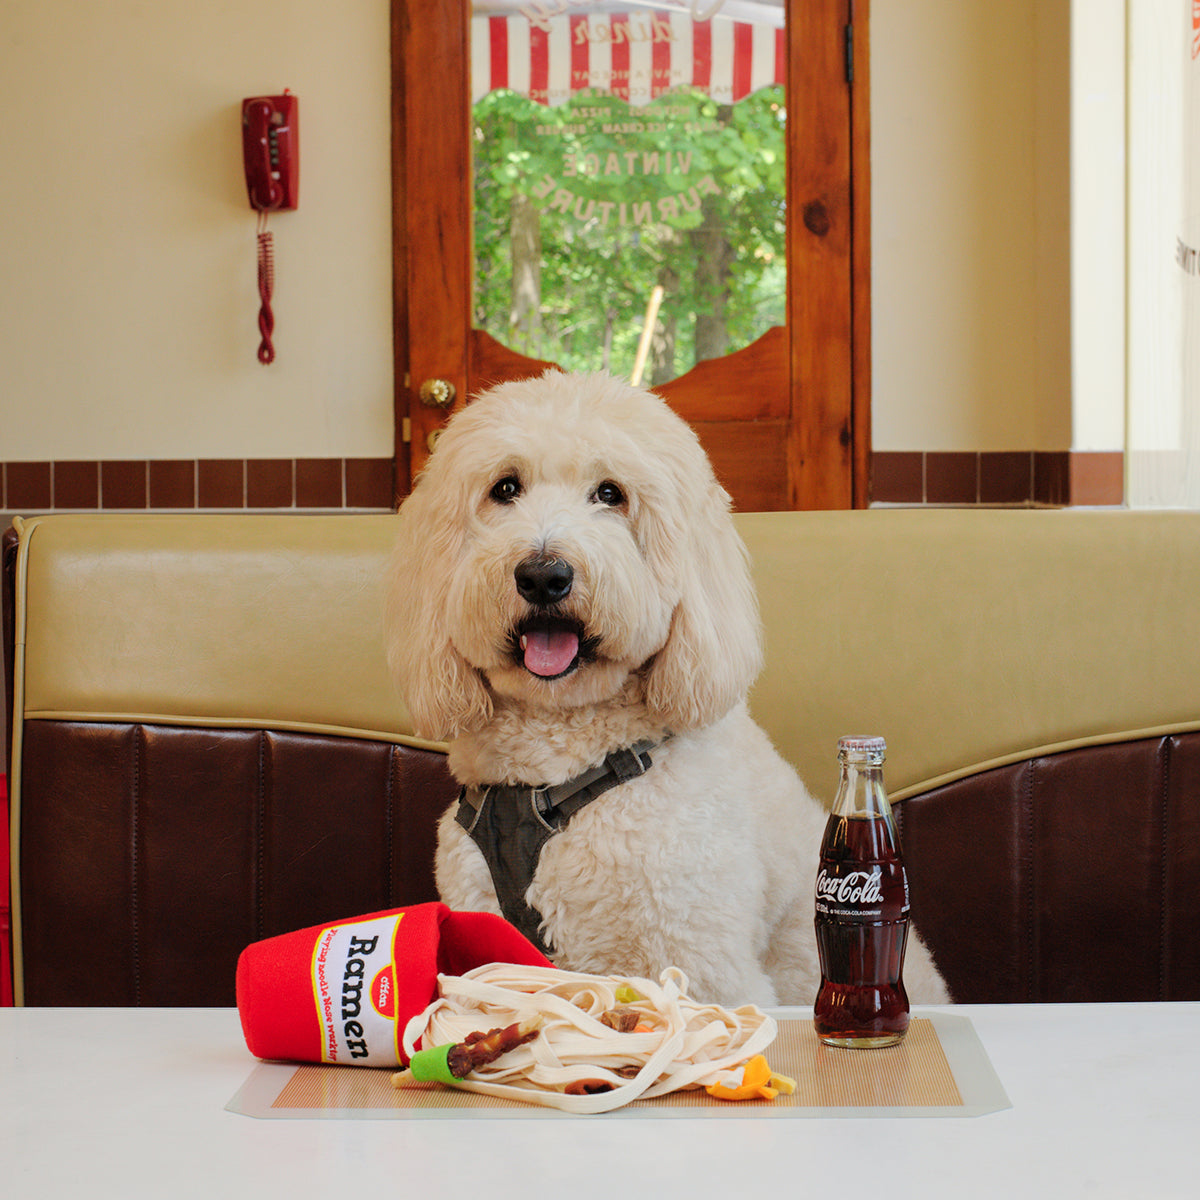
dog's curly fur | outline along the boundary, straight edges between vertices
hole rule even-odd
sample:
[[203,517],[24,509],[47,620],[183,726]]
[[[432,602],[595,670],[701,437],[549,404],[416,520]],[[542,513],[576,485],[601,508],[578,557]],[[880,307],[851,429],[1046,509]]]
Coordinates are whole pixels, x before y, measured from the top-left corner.
[[[813,884],[826,815],[748,714],[744,696],[761,666],[761,633],[746,552],[730,517],[730,504],[693,432],[660,398],[604,375],[568,375],[552,370],[539,378],[499,385],[450,420],[411,496],[402,504],[388,613],[389,661],[420,735],[450,742],[449,767],[462,784],[558,785],[640,739],[660,740],[650,771],[611,790],[576,814],[545,846],[528,895],[558,965],[574,970],[656,977],[668,965],[683,969],[697,998],[722,1003],[811,1004],[820,978],[813,926]],[[442,899],[454,909],[500,911],[483,855],[455,821],[453,805],[440,822],[435,874]],[[576,660],[551,679],[526,668],[519,640],[531,617],[552,618],[579,637]],[[514,575],[523,563],[568,563],[569,591],[553,601],[525,599]],[[946,990],[923,945],[911,933],[904,977],[914,1001],[944,1002]]]

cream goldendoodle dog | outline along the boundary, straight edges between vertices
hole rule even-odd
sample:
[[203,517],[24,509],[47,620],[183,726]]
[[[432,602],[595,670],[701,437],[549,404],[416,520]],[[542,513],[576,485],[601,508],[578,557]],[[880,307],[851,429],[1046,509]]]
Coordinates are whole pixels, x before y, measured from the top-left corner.
[[[696,998],[722,1003],[811,1004],[820,978],[813,926],[813,885],[826,815],[747,713],[745,695],[761,664],[760,627],[745,551],[730,519],[729,502],[692,430],[658,398],[607,376],[552,373],[495,388],[452,418],[401,514],[389,616],[389,657],[419,734],[450,742],[449,765],[464,791],[440,822],[435,874],[442,899],[454,909],[501,911],[567,969],[656,977],[667,965],[682,968]],[[924,947],[910,934],[904,979],[914,1001],[944,1001],[946,991]]]

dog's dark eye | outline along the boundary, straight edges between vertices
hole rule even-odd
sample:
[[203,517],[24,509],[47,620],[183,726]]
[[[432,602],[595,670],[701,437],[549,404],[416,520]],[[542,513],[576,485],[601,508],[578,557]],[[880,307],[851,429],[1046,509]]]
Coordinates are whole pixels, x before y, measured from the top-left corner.
[[596,489],[592,498],[599,503],[611,507],[617,507],[625,503],[626,498],[624,493],[618,485],[611,481],[603,481]]
[[498,480],[491,489],[490,495],[493,500],[502,504],[508,504],[513,502],[521,495],[522,489],[520,481],[516,476],[508,475]]

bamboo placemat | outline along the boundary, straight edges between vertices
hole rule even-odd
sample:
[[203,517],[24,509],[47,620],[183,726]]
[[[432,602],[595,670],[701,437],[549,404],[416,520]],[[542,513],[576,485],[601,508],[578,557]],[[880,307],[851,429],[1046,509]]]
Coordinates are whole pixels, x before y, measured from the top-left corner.
[[[715,1100],[702,1091],[680,1092],[651,1100],[637,1101],[604,1116],[738,1118],[752,1117],[973,1116],[1011,1107],[968,1018],[939,1013],[913,1019],[906,1040],[896,1047],[858,1051],[822,1046],[808,1020],[780,1020],[778,1037],[766,1054],[774,1070],[797,1079],[796,1093],[772,1101],[726,1102]],[[581,1119],[552,1109],[493,1098],[433,1084],[394,1089],[388,1070],[312,1065],[301,1066],[261,1063],[226,1108],[259,1118],[385,1119],[445,1117],[477,1117]]]

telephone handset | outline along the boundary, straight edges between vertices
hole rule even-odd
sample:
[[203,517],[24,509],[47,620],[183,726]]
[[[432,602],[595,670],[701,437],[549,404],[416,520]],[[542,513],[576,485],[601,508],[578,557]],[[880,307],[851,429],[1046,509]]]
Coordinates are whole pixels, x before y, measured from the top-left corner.
[[243,150],[247,189],[251,208],[260,211],[293,210],[297,207],[298,181],[297,99],[286,89],[283,95],[250,98],[243,101]]
[[266,227],[267,213],[274,211],[294,210],[298,203],[298,99],[286,89],[282,95],[247,98],[242,105],[243,153],[247,192],[251,208],[258,212],[258,281],[261,303],[258,322],[261,336],[257,357],[265,365],[276,357],[272,341],[274,318],[270,305],[274,284],[273,237]]

